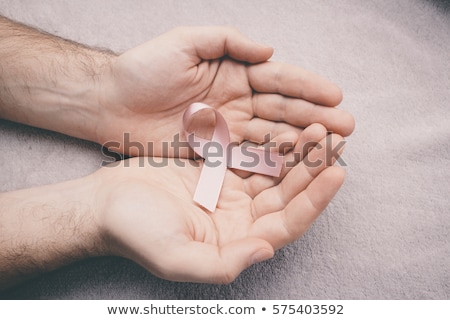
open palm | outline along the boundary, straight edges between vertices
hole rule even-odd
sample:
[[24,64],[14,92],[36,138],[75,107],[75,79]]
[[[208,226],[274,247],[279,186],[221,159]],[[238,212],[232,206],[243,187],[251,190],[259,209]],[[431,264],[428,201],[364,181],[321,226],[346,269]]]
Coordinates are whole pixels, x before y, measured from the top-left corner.
[[[113,61],[109,70],[105,73],[106,79],[101,100],[103,105],[97,131],[97,141],[103,144],[109,141],[121,142],[116,150],[133,155],[174,156],[187,157],[188,149],[181,150],[181,154],[174,154],[173,150],[164,151],[161,143],[173,141],[175,135],[183,132],[181,120],[185,110],[192,102],[203,102],[219,110],[229,124],[231,140],[238,143],[245,140],[261,143],[269,132],[272,137],[287,131],[300,131],[312,123],[321,123],[329,130],[345,136],[352,132],[354,124],[351,115],[335,107],[342,99],[341,92],[335,85],[320,77],[295,66],[267,61],[272,53],[272,49],[252,42],[235,30],[221,27],[193,27],[176,29],[126,52]],[[131,149],[123,143],[123,133],[129,133],[132,141],[140,142],[144,148],[144,153],[136,148]],[[151,148],[147,142],[153,142]]]
[[[275,250],[299,238],[331,200],[343,182],[343,169],[328,164],[325,143],[335,148],[343,139],[334,134],[332,139],[322,139],[307,155],[309,162],[318,164],[310,167],[303,160],[293,168],[285,168],[280,179],[256,174],[243,178],[231,171],[227,171],[216,211],[210,214],[193,202],[192,198],[201,169],[201,163],[190,160],[152,158],[133,158],[116,163],[114,168],[104,167],[94,175],[100,182],[96,197],[100,222],[109,241],[111,253],[127,257],[137,262],[156,275],[169,280],[217,283],[229,283],[243,270],[254,263],[271,258]],[[150,161],[161,163],[166,160],[167,166],[156,168]]]

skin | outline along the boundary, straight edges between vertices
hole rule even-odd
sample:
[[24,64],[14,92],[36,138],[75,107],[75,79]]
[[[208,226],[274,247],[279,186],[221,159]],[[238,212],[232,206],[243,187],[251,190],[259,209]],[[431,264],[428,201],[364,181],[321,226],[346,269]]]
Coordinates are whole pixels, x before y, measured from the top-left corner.
[[[182,132],[181,119],[185,109],[192,102],[201,101],[219,110],[228,123],[232,141],[268,142],[268,132],[286,160],[296,166],[285,166],[280,177],[276,178],[235,170],[227,171],[216,211],[211,214],[192,201],[203,161],[168,159],[168,166],[160,168],[150,165],[150,160],[161,162],[156,158],[133,158],[105,167],[86,177],[58,184],[8,192],[0,195],[0,289],[6,288],[34,275],[51,270],[80,259],[104,255],[118,255],[134,260],[156,275],[169,280],[215,283],[229,283],[251,264],[271,258],[276,250],[300,237],[331,200],[343,182],[344,172],[329,161],[326,146],[338,147],[355,126],[352,116],[336,107],[343,98],[340,89],[328,81],[298,67],[270,61],[273,50],[250,40],[234,29],[226,27],[200,27],[178,28],[119,55],[86,47],[33,29],[0,17],[0,117],[104,144],[112,141],[119,142],[113,150],[133,155],[190,158],[194,155],[186,149],[175,155],[173,150],[164,153],[160,146]],[[200,117],[206,135],[211,132],[215,120],[207,114]],[[133,141],[143,145],[143,149],[132,149],[122,141],[126,132]],[[148,142],[153,142],[154,148],[148,148]],[[281,147],[287,141],[292,147]],[[181,168],[179,160],[187,165]]]
[[[301,68],[281,63],[265,61],[274,53],[272,49],[255,43],[247,39],[236,30],[222,27],[177,28],[125,53],[112,62],[108,78],[113,80],[105,90],[100,116],[97,141],[104,143],[111,140],[122,142],[124,137],[119,134],[133,128],[131,139],[135,141],[146,141],[151,134],[155,147],[153,151],[145,148],[145,154],[164,155],[158,146],[160,141],[172,141],[174,135],[183,131],[180,120],[186,107],[195,101],[201,101],[219,110],[229,125],[231,140],[236,142],[249,141],[261,143],[267,133],[273,137],[287,131],[301,133],[302,129],[313,123],[321,123],[331,131],[346,136],[352,132],[355,122],[350,114],[334,107],[342,101],[342,93],[338,87],[325,79]],[[158,85],[149,87],[157,78]],[[117,151],[124,151],[123,142]],[[186,152],[179,155],[185,158]]]
[[[331,200],[343,182],[345,172],[340,168],[323,166],[311,168],[301,163],[294,168],[279,182],[273,179],[265,184],[259,183],[259,175],[242,178],[235,174],[231,170],[227,172],[217,208],[214,213],[209,213],[191,201],[199,174],[199,168],[170,166],[164,171],[149,167],[140,167],[136,165],[137,159],[132,159],[128,169],[117,168],[113,178],[108,168],[97,173],[109,181],[105,196],[99,196],[100,205],[109,212],[101,219],[109,234],[113,235],[115,246],[114,253],[132,259],[160,277],[171,280],[216,283],[230,283],[246,268],[255,263],[271,258],[276,250],[297,239],[303,234]],[[309,156],[315,159],[326,159],[324,150],[314,149]],[[146,181],[144,173],[147,169],[156,178]],[[154,201],[148,201],[148,194],[156,195]],[[335,135],[333,143],[341,141],[341,137]],[[120,174],[127,171],[126,178]],[[127,210],[127,215],[123,215],[123,210]],[[169,201],[175,197],[177,201]],[[321,142],[324,147],[326,141]]]
[[[121,144],[113,150],[132,155],[174,156],[172,149],[165,155],[161,149],[162,141],[173,141],[173,136],[183,132],[180,120],[187,106],[196,101],[207,103],[220,111],[229,125],[231,141],[240,142],[246,140],[258,143],[266,141],[265,137],[268,133],[273,137],[287,131],[299,132],[312,123],[321,123],[330,131],[346,136],[354,130],[354,120],[350,114],[334,107],[342,101],[342,92],[337,86],[323,78],[296,66],[267,61],[273,53],[273,49],[253,42],[234,29],[226,27],[199,27],[177,28],[118,56],[109,52],[96,51],[19,25],[14,25],[0,18],[0,25],[5,45],[0,47],[2,73],[0,91],[0,114],[3,118],[64,133],[103,144],[113,141]],[[130,139],[143,145],[143,151],[139,152],[124,144],[124,133],[130,133]],[[188,157],[187,150],[182,150],[181,157]],[[148,141],[153,142],[154,149],[148,149]]]
[[335,148],[343,138],[334,134],[332,139],[323,138],[307,155],[309,161],[321,163],[314,167],[305,164],[305,158],[294,167],[284,169],[281,177],[275,178],[255,174],[242,178],[231,170],[227,171],[216,211],[210,213],[193,202],[192,198],[202,166],[192,160],[182,160],[186,167],[176,166],[173,159],[169,159],[167,167],[157,168],[149,164],[148,158],[131,158],[111,167],[105,167],[84,178],[52,185],[0,194],[2,239],[0,243],[0,284],[5,288],[22,280],[24,276],[51,270],[68,263],[93,256],[114,255],[126,257],[140,264],[155,275],[169,280],[212,283],[230,283],[246,268],[255,263],[271,258],[276,250],[297,239],[305,232],[337,192],[344,180],[344,170],[327,164],[326,143]]

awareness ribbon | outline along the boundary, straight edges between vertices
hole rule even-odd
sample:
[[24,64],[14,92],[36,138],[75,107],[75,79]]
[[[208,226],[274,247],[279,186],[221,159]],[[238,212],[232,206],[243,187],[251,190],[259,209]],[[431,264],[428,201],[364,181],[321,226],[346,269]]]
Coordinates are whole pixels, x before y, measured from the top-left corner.
[[[215,109],[203,103],[193,103],[188,107],[183,116],[183,124],[186,136],[190,147],[205,160],[194,195],[193,200],[211,212],[215,211],[224,179],[227,167],[278,177],[281,171],[283,157],[276,152],[272,152],[259,148],[251,147],[243,148],[235,144],[230,144],[230,137],[228,127],[226,122],[222,115]],[[187,129],[192,116],[196,113],[205,109],[209,109],[215,112],[216,122],[213,135],[211,140],[198,137],[193,133],[189,133]],[[215,147],[216,151],[212,156],[208,155],[211,147]],[[215,162],[210,160],[215,157]],[[254,159],[249,163],[249,158]]]

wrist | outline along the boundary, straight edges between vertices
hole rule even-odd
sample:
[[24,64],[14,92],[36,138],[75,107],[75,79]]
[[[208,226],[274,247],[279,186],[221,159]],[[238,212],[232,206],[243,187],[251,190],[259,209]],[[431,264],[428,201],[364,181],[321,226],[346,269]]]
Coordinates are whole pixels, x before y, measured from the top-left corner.
[[103,112],[102,99],[108,79],[109,69],[112,62],[115,57],[112,53],[98,51],[82,48],[71,59],[65,62],[72,66],[72,74],[68,77],[64,77],[59,83],[57,90],[48,90],[45,92],[47,99],[45,103],[52,117],[45,117],[49,121],[42,127],[82,139],[98,142],[98,132],[101,119],[101,113]]
[[107,254],[105,245],[94,210],[95,184],[90,178],[83,178],[77,180],[46,186],[4,193],[0,195],[0,289],[18,282],[26,276],[33,276],[42,272],[47,272],[81,259]]
[[6,119],[59,132],[88,140],[96,140],[96,123],[99,107],[100,84],[102,75],[115,55],[111,52],[92,49],[83,45],[51,35],[10,20],[0,17],[0,94],[0,117]]
[[52,79],[43,79],[24,84],[22,89],[27,92],[21,96],[19,103],[18,118],[10,120],[58,132],[79,138],[97,142],[97,132],[100,119],[99,114],[101,110],[101,97],[106,77],[104,76],[114,56],[110,54],[83,48],[76,48],[65,56],[58,56],[55,60],[55,64],[59,64],[58,69],[67,69],[58,74],[54,74]]

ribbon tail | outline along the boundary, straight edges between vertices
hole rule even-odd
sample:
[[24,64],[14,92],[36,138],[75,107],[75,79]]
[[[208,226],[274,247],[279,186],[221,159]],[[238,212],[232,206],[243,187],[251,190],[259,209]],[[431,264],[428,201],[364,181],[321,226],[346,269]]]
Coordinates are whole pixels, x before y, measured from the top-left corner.
[[227,167],[226,161],[224,157],[216,162],[219,166],[214,167],[209,164],[208,165],[204,163],[197,186],[195,192],[193,200],[211,212],[215,211],[217,204],[221,191]]
[[280,175],[283,164],[284,157],[275,152],[270,152],[270,151],[257,148],[245,148],[241,146],[234,146],[231,150],[228,160],[229,161],[228,166],[232,168],[243,170],[255,173],[278,177]]

